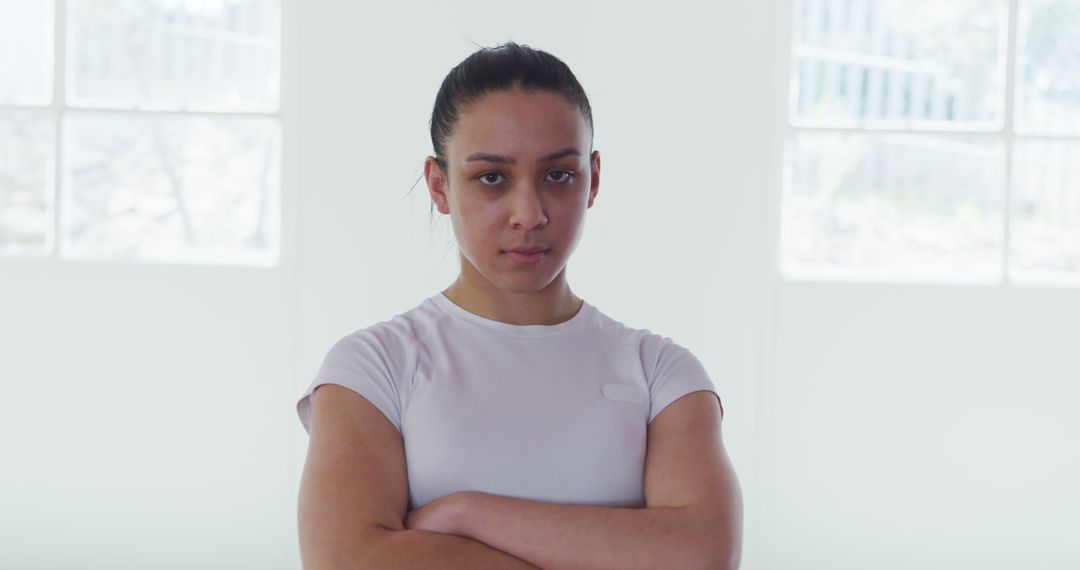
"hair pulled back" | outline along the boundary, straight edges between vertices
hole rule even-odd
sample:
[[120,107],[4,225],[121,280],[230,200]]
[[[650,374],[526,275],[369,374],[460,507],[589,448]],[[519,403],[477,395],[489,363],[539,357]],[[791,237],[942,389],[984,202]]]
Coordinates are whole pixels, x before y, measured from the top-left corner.
[[447,173],[446,144],[459,118],[462,108],[492,92],[508,90],[518,87],[528,90],[547,90],[563,96],[578,107],[587,120],[590,131],[590,155],[592,150],[593,120],[590,104],[584,90],[573,73],[565,63],[549,53],[512,42],[508,42],[493,48],[482,48],[469,56],[451,70],[444,79],[437,94],[430,123],[430,129],[435,161]]

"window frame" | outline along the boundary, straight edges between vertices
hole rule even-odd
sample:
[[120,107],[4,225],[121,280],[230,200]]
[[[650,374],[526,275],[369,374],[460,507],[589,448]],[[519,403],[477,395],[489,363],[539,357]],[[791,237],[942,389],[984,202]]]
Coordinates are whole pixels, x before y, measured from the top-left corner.
[[[1013,196],[1014,192],[1014,151],[1018,140],[1055,140],[1080,142],[1080,134],[1065,134],[1030,131],[1016,132],[1016,98],[1019,74],[1017,64],[1020,0],[997,0],[1005,9],[1004,29],[1001,33],[1005,48],[1005,59],[999,70],[1001,84],[1004,91],[1002,113],[999,123],[991,126],[977,125],[953,125],[915,121],[906,121],[904,126],[854,120],[855,124],[844,126],[833,124],[814,126],[815,120],[798,119],[794,113],[794,101],[798,94],[793,89],[797,77],[795,32],[799,16],[797,10],[800,0],[780,0],[780,32],[782,39],[777,62],[782,104],[780,138],[776,156],[780,157],[781,173],[773,187],[777,190],[770,208],[773,220],[772,267],[780,281],[793,282],[837,281],[837,279],[786,275],[783,270],[784,252],[781,238],[783,198],[790,185],[790,146],[799,134],[807,132],[836,133],[955,135],[1001,143],[1004,150],[1004,179],[1002,244],[999,276],[993,284],[980,280],[976,283],[997,286],[1053,286],[1057,283],[1014,281],[1011,270]],[[913,283],[943,285],[968,284],[952,280],[931,280],[913,278]],[[882,281],[865,276],[859,276],[841,281],[856,283],[869,283]],[[1080,274],[1076,283],[1064,285],[1069,288],[1080,287]]]
[[[50,0],[52,8],[52,40],[53,56],[51,102],[47,105],[15,104],[0,104],[0,110],[13,111],[43,112],[48,115],[52,132],[52,186],[45,189],[52,205],[52,220],[48,227],[40,255],[24,256],[44,259],[61,260],[59,241],[61,229],[61,185],[63,181],[64,157],[63,124],[69,112],[84,114],[129,116],[167,116],[200,117],[211,119],[248,118],[263,118],[272,120],[279,135],[280,143],[284,149],[284,124],[282,112],[284,93],[284,43],[285,17],[287,0],[279,0],[276,51],[276,82],[278,97],[272,110],[249,110],[178,109],[156,108],[150,105],[146,108],[95,107],[69,104],[68,84],[72,72],[68,63],[72,56],[68,42],[68,31],[72,15],[68,7],[69,0]],[[281,236],[274,266],[281,265],[282,249],[280,245],[282,241]],[[283,155],[279,155],[280,167],[284,169]],[[285,184],[283,172],[280,183]]]

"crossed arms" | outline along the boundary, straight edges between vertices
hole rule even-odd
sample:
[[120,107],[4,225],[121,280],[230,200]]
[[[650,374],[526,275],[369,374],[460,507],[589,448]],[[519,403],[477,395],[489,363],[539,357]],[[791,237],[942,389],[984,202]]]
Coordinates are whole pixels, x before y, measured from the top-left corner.
[[685,395],[665,408],[649,426],[644,486],[647,506],[639,509],[555,504],[476,492],[461,492],[442,497],[408,513],[404,528],[471,538],[541,568],[566,569],[625,568],[738,569],[741,556],[742,500],[738,480],[723,445],[720,428],[722,415],[716,396],[705,390]]

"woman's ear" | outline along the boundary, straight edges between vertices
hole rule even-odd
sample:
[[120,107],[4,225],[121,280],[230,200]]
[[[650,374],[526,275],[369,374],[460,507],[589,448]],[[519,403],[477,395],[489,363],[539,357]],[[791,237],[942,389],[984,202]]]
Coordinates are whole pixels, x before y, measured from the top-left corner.
[[425,161],[424,174],[429,190],[430,197],[440,213],[445,214],[450,214],[448,197],[446,194],[449,185],[445,174],[434,157],[429,156]]
[[598,150],[594,150],[591,156],[590,165],[590,191],[587,208],[592,206],[598,191],[600,180],[600,154]]

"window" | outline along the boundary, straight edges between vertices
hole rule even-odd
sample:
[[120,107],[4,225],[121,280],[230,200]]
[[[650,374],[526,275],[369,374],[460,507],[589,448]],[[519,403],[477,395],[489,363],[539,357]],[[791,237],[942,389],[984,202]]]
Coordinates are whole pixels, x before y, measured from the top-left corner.
[[0,255],[21,257],[270,266],[277,264],[280,248],[280,0],[0,0]]
[[1030,283],[1080,285],[1080,34],[1080,0],[794,0],[789,117],[781,211],[781,274],[790,279],[972,283]]

